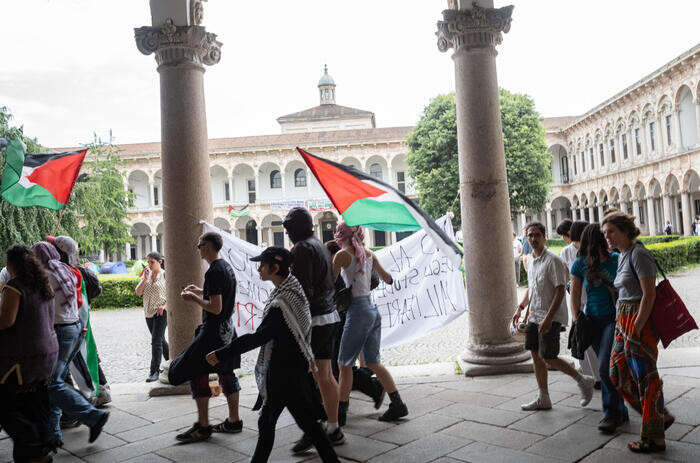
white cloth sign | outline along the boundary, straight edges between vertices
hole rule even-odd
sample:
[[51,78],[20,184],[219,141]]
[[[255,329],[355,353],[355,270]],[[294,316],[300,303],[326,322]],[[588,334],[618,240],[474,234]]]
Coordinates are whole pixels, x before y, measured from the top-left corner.
[[[382,316],[382,347],[389,347],[412,341],[448,324],[467,310],[466,294],[461,270],[450,263],[449,259],[440,252],[423,230],[395,244],[376,252],[377,257],[385,269],[391,273],[395,283],[390,286],[383,283],[371,294]],[[236,305],[233,317],[237,335],[253,332],[260,323],[265,302],[273,287],[272,282],[262,282],[257,272],[257,264],[248,259],[261,253],[261,248],[231,235],[203,221],[204,232],[215,231],[223,236],[223,247],[219,255],[232,265],[237,279]],[[450,238],[454,238],[450,219],[445,216],[436,221]]]

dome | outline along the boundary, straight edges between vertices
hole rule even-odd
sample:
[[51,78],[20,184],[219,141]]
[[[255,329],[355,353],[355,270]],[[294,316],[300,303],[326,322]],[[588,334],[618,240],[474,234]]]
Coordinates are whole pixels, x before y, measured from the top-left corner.
[[320,80],[319,81],[318,86],[327,85],[335,85],[335,83],[333,79],[328,73],[327,65],[324,65],[324,73]]

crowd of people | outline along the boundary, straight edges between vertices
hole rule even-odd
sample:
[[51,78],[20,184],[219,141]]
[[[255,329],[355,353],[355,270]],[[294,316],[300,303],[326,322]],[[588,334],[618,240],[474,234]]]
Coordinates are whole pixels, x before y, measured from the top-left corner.
[[[652,329],[650,317],[654,303],[657,265],[652,255],[637,238],[640,234],[632,216],[613,209],[605,215],[600,224],[566,219],[558,225],[557,232],[568,244],[558,256],[546,247],[545,227],[540,223],[529,223],[524,232],[532,254],[527,261],[528,288],[513,317],[513,326],[522,325],[521,316],[526,311],[525,347],[531,354],[539,390],[538,397],[520,407],[524,410],[545,410],[553,408],[548,390],[547,367],[558,370],[574,379],[581,393],[581,406],[586,406],[591,400],[597,382],[601,388],[603,415],[598,427],[602,433],[614,433],[618,427],[630,421],[627,406],[640,413],[642,421],[639,440],[627,443],[629,450],[639,453],[665,451],[665,431],[676,420],[664,405],[662,381],[656,366],[659,339]],[[592,345],[586,352],[578,371],[559,357],[561,333],[568,323],[567,292],[573,323],[586,321]],[[514,240],[514,255],[517,247]]]

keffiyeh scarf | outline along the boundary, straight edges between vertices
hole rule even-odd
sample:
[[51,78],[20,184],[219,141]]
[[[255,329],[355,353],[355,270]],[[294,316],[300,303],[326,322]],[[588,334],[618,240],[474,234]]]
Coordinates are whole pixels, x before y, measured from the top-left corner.
[[[316,369],[313,353],[311,349],[311,317],[308,303],[301,285],[295,277],[290,274],[281,285],[272,291],[265,306],[262,321],[267,316],[271,309],[276,308],[281,310],[285,323],[296,341],[301,352],[304,356],[312,369]],[[269,363],[274,349],[274,340],[261,346],[255,368],[256,381],[263,405],[267,399],[266,382]]]
[[63,295],[65,300],[69,301],[77,297],[76,289],[77,283],[77,278],[69,266],[60,261],[59,253],[53,245],[44,241],[40,241],[32,246],[32,250],[37,258],[43,265],[46,271],[54,276],[59,285],[60,290]]

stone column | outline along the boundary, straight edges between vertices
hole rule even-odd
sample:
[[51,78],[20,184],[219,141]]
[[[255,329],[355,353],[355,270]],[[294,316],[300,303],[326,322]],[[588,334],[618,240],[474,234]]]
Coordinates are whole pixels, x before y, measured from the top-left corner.
[[520,235],[522,232],[527,223],[526,221],[526,217],[525,213],[522,213],[518,215],[519,219],[518,224],[519,229],[516,231],[516,235]]
[[649,235],[655,235],[657,232],[655,212],[655,208],[654,206],[655,198],[651,195],[647,197],[647,211],[648,219],[647,219],[649,230]]
[[148,184],[149,192],[149,208],[153,208],[155,206],[154,195],[154,184],[151,180]]
[[[696,126],[697,124],[696,131],[697,137],[700,137],[700,97],[699,97],[695,100],[696,120]],[[680,132],[680,124],[679,126],[679,134]],[[682,142],[682,134],[681,136],[681,144]]]
[[635,198],[635,199],[632,200],[632,215],[634,216],[638,226],[642,226],[639,222],[640,213],[639,204],[639,200]]
[[605,203],[600,203],[598,206],[598,214],[599,222],[602,222],[603,218],[605,214],[605,208],[604,210]]
[[676,147],[676,152],[681,152],[683,149],[681,137],[680,122],[680,108],[675,108],[673,112],[673,132],[672,130],[673,137],[673,141]]
[[546,223],[547,237],[552,237],[553,233],[552,218],[552,212],[551,208],[547,207],[545,211],[545,215],[546,215],[545,219]]
[[157,247],[156,238],[157,238],[156,233],[151,233],[150,237],[151,247],[151,252],[155,252],[157,251]]
[[661,229],[663,230],[666,225],[667,221],[669,221],[673,224],[673,202],[670,194],[667,193],[662,195],[663,219],[663,223]]
[[443,10],[443,19],[437,23],[438,49],[443,52],[454,49],[458,146],[463,237],[465,242],[489,243],[489,247],[471,246],[465,248],[465,266],[484,270],[479,272],[467,272],[467,294],[470,310],[468,314],[469,334],[467,350],[461,357],[463,370],[467,376],[494,374],[519,371],[532,371],[532,366],[524,362],[530,357],[521,344],[513,341],[508,330],[508,324],[516,305],[516,285],[512,259],[512,236],[510,232],[510,211],[500,113],[496,63],[496,46],[502,42],[501,32],[509,32],[513,5],[495,10],[492,0],[481,0],[459,9]]
[[125,256],[124,260],[130,260],[131,258],[131,245],[130,243],[126,243],[125,246]]
[[231,204],[235,204],[234,180],[233,172],[234,171],[231,171],[228,176],[229,188],[230,196],[229,201]]
[[590,205],[588,209],[589,209],[589,216],[588,221],[592,223],[593,222],[595,221],[595,213],[594,206]]
[[188,2],[184,0],[151,0],[153,27],[142,27],[135,29],[135,38],[138,50],[147,55],[154,53],[160,77],[161,128],[163,195],[163,210],[165,254],[168,258],[167,298],[168,302],[168,328],[171,354],[174,358],[192,339],[195,327],[201,322],[201,310],[193,304],[184,302],[180,297],[181,288],[188,284],[202,285],[204,265],[195,246],[201,231],[199,220],[212,221],[212,203],[203,79],[205,65],[213,65],[219,61],[221,43],[201,25],[201,5],[199,1]]

